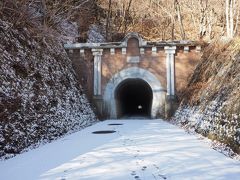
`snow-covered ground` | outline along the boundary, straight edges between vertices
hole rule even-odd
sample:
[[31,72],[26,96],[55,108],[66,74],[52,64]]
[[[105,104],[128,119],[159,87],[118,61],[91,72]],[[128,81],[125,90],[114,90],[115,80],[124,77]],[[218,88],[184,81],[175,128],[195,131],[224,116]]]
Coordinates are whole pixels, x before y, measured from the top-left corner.
[[[46,179],[53,180],[57,179],[62,180],[74,179],[79,180],[85,179],[98,180],[109,179],[118,180],[132,180],[178,179],[229,179],[240,179],[240,162],[229,158],[218,152],[210,148],[206,142],[196,136],[187,134],[184,130],[161,120],[109,120],[98,123],[79,132],[67,136],[58,140],[17,156],[9,160],[0,162],[0,180],[25,180]],[[92,132],[99,130],[115,130],[117,133],[107,134],[92,134]],[[121,123],[124,125],[109,126],[110,123]]]

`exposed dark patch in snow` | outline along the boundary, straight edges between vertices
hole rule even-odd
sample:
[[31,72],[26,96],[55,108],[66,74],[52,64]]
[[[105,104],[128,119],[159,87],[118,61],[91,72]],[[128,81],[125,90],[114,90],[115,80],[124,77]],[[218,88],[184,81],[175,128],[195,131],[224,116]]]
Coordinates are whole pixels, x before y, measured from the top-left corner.
[[119,126],[124,124],[121,123],[111,123],[107,125],[111,126]]
[[113,130],[100,130],[98,131],[94,131],[91,133],[96,134],[109,134],[117,132]]

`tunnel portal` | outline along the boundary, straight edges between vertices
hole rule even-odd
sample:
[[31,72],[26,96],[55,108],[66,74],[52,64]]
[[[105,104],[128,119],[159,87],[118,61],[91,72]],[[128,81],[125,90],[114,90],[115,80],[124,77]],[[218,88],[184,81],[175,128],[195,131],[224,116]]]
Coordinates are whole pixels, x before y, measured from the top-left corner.
[[142,116],[151,117],[152,102],[153,98],[153,93],[151,88],[148,83],[141,79],[137,78],[130,78],[125,80],[119,84],[115,91],[115,95],[117,111],[117,117],[119,118],[123,117]]

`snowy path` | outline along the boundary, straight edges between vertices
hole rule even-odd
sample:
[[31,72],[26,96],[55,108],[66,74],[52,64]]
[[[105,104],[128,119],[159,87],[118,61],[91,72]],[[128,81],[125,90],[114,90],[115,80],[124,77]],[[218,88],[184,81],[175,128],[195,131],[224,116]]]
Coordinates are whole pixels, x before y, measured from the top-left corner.
[[[54,142],[43,146],[39,148],[17,156],[9,160],[0,162],[0,180],[34,180],[36,179],[53,180],[57,179],[62,180],[74,179],[79,180],[83,180],[87,179],[96,180],[110,179],[115,180],[146,180],[177,179],[175,180],[188,179],[223,179],[234,180],[240,179],[240,162],[231,159],[209,148],[206,143],[194,136],[188,134],[182,130],[161,120],[108,120],[87,128],[81,131],[65,137]],[[90,132],[98,130],[115,130],[118,132],[111,134],[93,134]],[[123,123],[123,125],[115,126],[109,126],[108,123]]]

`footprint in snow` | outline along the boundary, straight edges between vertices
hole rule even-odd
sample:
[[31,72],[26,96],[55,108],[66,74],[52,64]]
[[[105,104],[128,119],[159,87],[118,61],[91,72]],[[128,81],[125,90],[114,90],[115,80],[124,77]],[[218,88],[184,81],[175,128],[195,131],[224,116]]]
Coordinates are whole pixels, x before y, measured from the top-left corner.
[[144,171],[146,170],[147,166],[143,166],[141,170]]
[[137,180],[140,180],[140,177],[136,175],[136,176],[133,177]]
[[163,179],[167,179],[167,177],[163,175],[159,174],[157,175]]
[[[159,177],[163,179],[167,179],[167,177],[159,173],[158,176]],[[153,164],[154,167],[159,171],[160,171],[160,168],[155,164]]]
[[131,174],[136,180],[142,180],[140,178],[136,173],[136,171],[132,171]]
[[137,172],[133,171],[132,170],[131,175],[135,176],[137,174],[135,173]]
[[73,169],[71,168],[67,169],[63,171],[65,173]]
[[137,172],[133,171],[131,173],[132,177],[133,175],[135,179],[140,180],[140,177],[135,173]]

